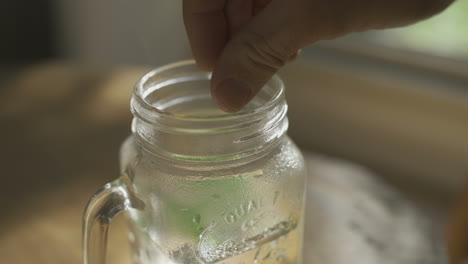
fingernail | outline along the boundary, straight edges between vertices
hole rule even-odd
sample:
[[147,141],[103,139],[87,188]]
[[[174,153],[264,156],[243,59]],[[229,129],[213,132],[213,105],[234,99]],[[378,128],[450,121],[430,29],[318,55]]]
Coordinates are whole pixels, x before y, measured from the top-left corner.
[[228,79],[223,81],[216,87],[215,92],[215,99],[222,110],[229,112],[237,112],[244,106],[249,102],[252,96],[252,91],[247,84],[242,81],[234,79]]

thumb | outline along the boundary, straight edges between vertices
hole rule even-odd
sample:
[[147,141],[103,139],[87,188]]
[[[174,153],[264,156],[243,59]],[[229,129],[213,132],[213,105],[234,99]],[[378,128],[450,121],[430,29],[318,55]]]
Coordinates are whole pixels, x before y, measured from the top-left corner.
[[288,1],[272,1],[262,12],[255,17],[246,25],[227,43],[216,64],[214,70],[211,83],[211,91],[214,100],[221,109],[227,112],[237,112],[251,100],[271,78],[276,72],[295,56],[298,50],[303,47],[302,42],[305,41],[297,37],[304,35],[299,32],[301,27],[295,25],[294,20],[298,20],[297,18],[291,19],[293,12],[287,4]]

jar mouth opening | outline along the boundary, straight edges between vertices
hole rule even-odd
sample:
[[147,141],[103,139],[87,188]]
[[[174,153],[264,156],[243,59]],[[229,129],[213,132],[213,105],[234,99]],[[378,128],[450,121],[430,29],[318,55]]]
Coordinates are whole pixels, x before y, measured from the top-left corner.
[[228,120],[251,117],[268,111],[278,105],[284,98],[284,85],[281,79],[276,75],[272,78],[252,101],[240,111],[235,113],[227,113],[220,110],[211,98],[210,87],[211,73],[204,72],[197,67],[195,61],[191,60],[187,60],[170,64],[156,69],[144,75],[135,86],[132,102],[132,112],[136,115],[148,122],[152,122],[156,119],[160,118],[193,121],[205,121]]
[[179,62],[153,70],[144,76],[136,85],[131,104],[131,109],[135,117],[132,124],[132,131],[139,144],[150,151],[172,159],[199,162],[217,162],[237,160],[247,156],[258,155],[276,146],[287,130],[288,124],[286,115],[287,111],[287,106],[284,95],[284,86],[282,81],[276,76],[265,85],[261,90],[239,113],[226,113],[219,109],[211,97],[211,73],[201,71],[193,60]]

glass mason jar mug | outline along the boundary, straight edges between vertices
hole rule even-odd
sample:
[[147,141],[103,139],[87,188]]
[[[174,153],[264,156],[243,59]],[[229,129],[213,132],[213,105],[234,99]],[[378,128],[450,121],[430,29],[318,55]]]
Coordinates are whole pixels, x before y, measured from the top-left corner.
[[273,78],[251,102],[240,113],[228,114],[218,109],[211,99],[209,86],[210,74],[199,70],[191,60],[160,68],[144,76],[136,86],[131,104],[133,114],[132,135],[126,140],[121,149],[122,177],[106,185],[93,196],[85,210],[83,230],[84,264],[105,264],[107,228],[113,216],[122,211],[128,212],[135,264],[174,264],[221,263],[225,264],[262,263],[300,264],[302,260],[302,245],[305,187],[305,165],[300,152],[291,140],[285,134],[288,128],[287,109],[282,81],[277,77]]

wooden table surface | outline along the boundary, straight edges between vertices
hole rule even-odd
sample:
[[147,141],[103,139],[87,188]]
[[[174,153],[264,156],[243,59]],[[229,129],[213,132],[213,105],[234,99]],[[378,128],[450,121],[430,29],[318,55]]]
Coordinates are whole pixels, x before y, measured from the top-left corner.
[[[131,119],[128,103],[134,83],[148,69],[91,69],[59,63],[49,63],[25,68],[11,73],[0,80],[0,110],[2,150],[0,156],[2,167],[2,188],[0,198],[0,263],[9,264],[43,263],[48,264],[73,264],[81,262],[81,222],[83,210],[87,201],[98,187],[118,176],[118,148],[125,137],[130,133],[129,126]],[[123,222],[112,226],[111,249],[111,263],[129,263],[128,251]]]
[[[129,101],[134,83],[148,68],[115,68],[111,69],[81,67],[57,62],[52,62],[19,69],[0,76],[0,100],[1,146],[0,159],[2,167],[2,189],[0,196],[0,263],[73,264],[81,262],[81,223],[83,210],[87,201],[97,188],[118,176],[118,149],[124,138],[130,134],[131,115],[129,109]],[[111,226],[110,253],[110,263],[122,264],[130,261],[125,225],[122,217],[117,217],[116,223]]]

